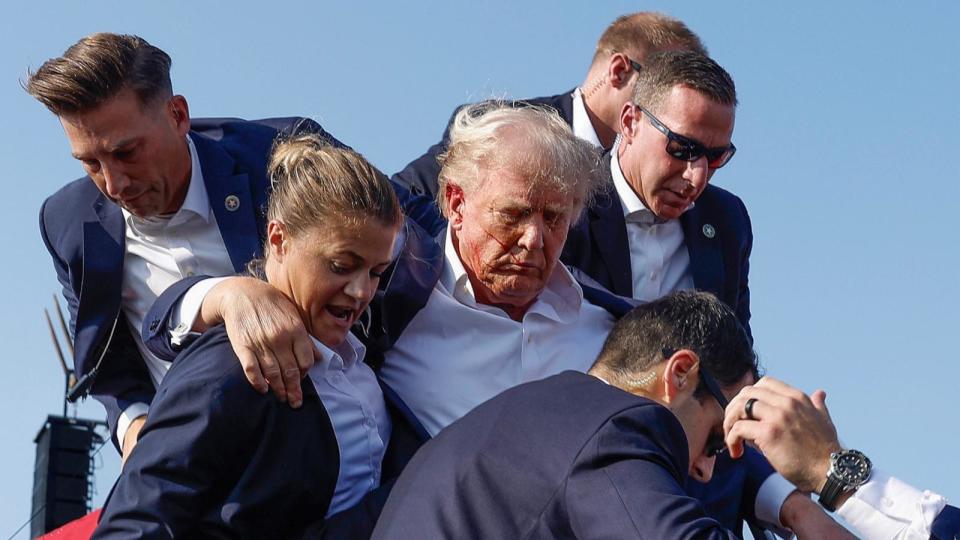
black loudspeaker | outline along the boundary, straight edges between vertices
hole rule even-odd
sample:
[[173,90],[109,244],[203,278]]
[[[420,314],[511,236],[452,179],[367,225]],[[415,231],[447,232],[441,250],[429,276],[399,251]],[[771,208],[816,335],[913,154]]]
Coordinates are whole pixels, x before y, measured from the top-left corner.
[[49,416],[35,439],[36,455],[32,504],[31,537],[34,538],[87,514],[90,510],[91,485],[93,470],[92,452],[103,443],[103,438],[95,432],[95,428],[103,423],[93,421],[57,416]]

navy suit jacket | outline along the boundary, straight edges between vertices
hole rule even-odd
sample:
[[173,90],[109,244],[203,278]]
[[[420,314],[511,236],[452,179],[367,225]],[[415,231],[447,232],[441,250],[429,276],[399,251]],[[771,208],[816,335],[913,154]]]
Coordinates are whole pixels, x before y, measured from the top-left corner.
[[708,516],[699,502],[684,492],[688,466],[688,449],[683,429],[672,413],[661,405],[614,388],[587,374],[565,372],[542,380],[514,387],[481,405],[439,433],[416,454],[394,486],[374,533],[374,539],[515,538],[533,539],[596,538],[736,538]]
[[178,357],[159,387],[138,442],[105,504],[94,538],[169,538],[192,537],[241,538],[289,537],[325,516],[336,485],[339,467],[339,449],[331,421],[312,385],[304,384],[304,406],[295,410],[271,396],[258,394],[247,381],[222,326],[205,333]]
[[[753,237],[750,220],[743,202],[738,197],[716,186],[708,185],[691,209],[683,213],[680,218],[685,244],[689,253],[691,274],[696,288],[711,292],[734,310],[751,339],[748,276]],[[610,154],[604,157],[601,166],[606,177],[607,188],[585,212],[568,236],[561,257],[563,262],[581,269],[602,285],[616,294],[629,297],[634,293],[629,247],[623,210],[610,175]]]
[[[463,106],[457,108],[451,116],[439,142],[433,145],[421,156],[412,161],[401,171],[397,173],[391,178],[394,182],[406,186],[415,194],[424,195],[435,198],[438,187],[438,176],[441,168],[437,159],[438,154],[446,151],[449,140],[449,127],[457,113]],[[553,96],[514,101],[513,106],[534,105],[542,105],[554,109],[568,125],[572,125],[573,111],[573,104],[572,100],[573,88],[568,92]]]
[[[102,194],[87,176],[70,183],[47,199],[40,210],[40,231],[51,256],[69,308],[71,329],[74,336],[74,370],[79,382],[69,396],[74,399],[90,393],[104,404],[112,432],[120,412],[133,402],[150,402],[154,390],[141,357],[129,334],[127,323],[121,312],[121,289],[125,243],[125,225],[121,209]],[[265,229],[262,209],[266,199],[268,183],[265,173],[269,151],[278,134],[305,131],[315,132],[337,145],[342,145],[313,121],[296,118],[284,118],[249,122],[237,119],[193,119],[190,136],[195,145],[212,209],[234,268],[239,271],[251,258],[260,254],[262,244],[260,232]],[[223,202],[230,195],[240,200],[239,208],[231,212]]]

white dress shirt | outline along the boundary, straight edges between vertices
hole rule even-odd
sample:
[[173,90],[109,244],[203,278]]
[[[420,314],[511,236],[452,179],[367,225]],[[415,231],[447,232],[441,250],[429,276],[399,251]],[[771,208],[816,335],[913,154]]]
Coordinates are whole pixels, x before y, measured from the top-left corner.
[[331,348],[314,338],[314,343],[322,356],[322,360],[315,363],[307,373],[330,418],[337,440],[340,456],[339,472],[334,494],[327,512],[328,516],[353,506],[366,494],[380,485],[381,475],[381,464],[390,435],[392,427],[380,386],[371,368],[362,361],[366,348],[349,332],[346,339],[340,346]]
[[946,498],[928,491],[921,491],[875,468],[868,482],[861,486],[836,512],[861,535],[867,539],[904,540],[926,540],[930,538],[932,523],[947,504]]
[[[146,365],[153,384],[157,387],[171,364],[152,355],[141,340],[140,329],[147,312],[157,298],[166,288],[182,279],[196,274],[219,275],[232,275],[234,270],[209,202],[198,157],[192,139],[186,137],[192,161],[190,182],[184,203],[174,215],[139,218],[122,209],[125,222],[125,244],[121,296],[121,307],[130,327],[130,331]],[[123,411],[118,422],[117,431],[118,440],[122,441],[130,422],[148,411],[148,404],[134,403]]]
[[470,281],[455,250],[448,230],[445,246],[445,260],[443,273],[424,308],[414,317],[392,349],[386,353],[380,376],[396,391],[432,436],[476,406],[509,388],[567,370],[585,371],[592,366],[614,321],[607,311],[584,300],[581,288],[562,264],[556,267],[544,290],[519,322],[512,320],[502,309],[477,303]]
[[572,130],[575,136],[593,145],[600,149],[602,146],[587,112],[582,92],[578,86],[573,93],[572,118]]
[[629,247],[633,290],[633,298],[645,301],[652,301],[677,290],[687,290],[695,287],[690,270],[690,257],[684,241],[684,235],[679,219],[662,220],[646,207],[626,180],[620,167],[617,154],[619,144],[615,144],[611,154],[611,171],[613,182],[623,210]]

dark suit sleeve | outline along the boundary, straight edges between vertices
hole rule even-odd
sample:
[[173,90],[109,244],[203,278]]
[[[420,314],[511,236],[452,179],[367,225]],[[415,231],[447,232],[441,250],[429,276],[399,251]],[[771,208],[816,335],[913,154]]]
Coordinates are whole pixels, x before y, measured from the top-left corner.
[[199,275],[182,279],[169,287],[158,297],[145,316],[141,330],[141,337],[143,342],[154,355],[163,360],[172,361],[180,351],[180,347],[173,347],[168,330],[170,318],[176,305],[192,286],[212,276]]
[[75,334],[76,317],[79,304],[78,299],[74,293],[74,289],[72,285],[68,265],[57,253],[50,241],[47,230],[45,216],[46,207],[48,201],[45,201],[41,207],[39,217],[39,228],[43,242],[52,258],[57,277],[62,287],[62,293],[68,304],[69,318],[69,327],[72,334]]
[[932,532],[931,536],[931,540],[957,540],[960,536],[960,510],[956,507],[947,505],[940,513],[934,521],[931,527]]
[[[110,350],[96,374],[91,375],[93,382],[89,393],[104,406],[113,444],[118,451],[122,448],[116,430],[120,414],[130,405],[137,402],[150,403],[154,393],[154,388],[140,353],[133,341],[125,318],[120,314],[111,342]],[[39,228],[43,242],[51,256],[58,279],[62,287],[62,293],[67,302],[69,315],[69,328],[72,339],[76,334],[76,326],[79,300],[75,292],[80,287],[75,287],[73,281],[74,277],[67,262],[53,246],[47,226],[47,199],[41,207],[39,217]],[[76,373],[76,358],[73,366]]]
[[753,239],[752,226],[747,210],[743,202],[738,197],[737,201],[744,217],[746,227],[745,236],[745,246],[740,256],[740,273],[738,301],[735,307],[735,311],[738,318],[743,325],[752,343],[753,340],[752,331],[750,325],[751,312],[750,309],[750,295],[748,278],[749,270],[749,259],[751,255]]
[[[585,448],[567,483],[565,497],[570,523],[575,536],[587,538],[727,539],[735,539],[734,535],[708,516],[699,502],[685,493],[681,483],[687,472],[677,470],[677,460],[670,456],[686,450],[686,445],[679,442],[682,430],[666,409],[646,405],[626,415],[619,415],[605,424]],[[673,433],[666,433],[666,426],[673,426]]]
[[336,483],[338,454],[330,423],[318,421],[319,400],[312,401],[296,411],[250,388],[222,330],[211,330],[211,334],[198,341],[179,358],[161,384],[140,438],[104,508],[95,538],[180,538],[211,528],[228,527],[233,535],[249,538],[287,537],[313,519],[322,519]]
[[[173,538],[182,536],[218,498],[225,498],[226,492],[220,486],[227,485],[226,479],[237,476],[239,452],[226,448],[226,442],[244,441],[249,426],[257,423],[233,422],[227,408],[241,406],[235,392],[223,392],[215,379],[202,372],[192,377],[182,377],[171,370],[155,400],[139,440],[110,495],[93,538]],[[183,361],[200,362],[205,359],[187,357]]]
[[446,228],[447,222],[441,213],[435,199],[414,193],[404,185],[399,183],[394,180],[390,180],[404,214],[419,225],[433,237],[437,235]]

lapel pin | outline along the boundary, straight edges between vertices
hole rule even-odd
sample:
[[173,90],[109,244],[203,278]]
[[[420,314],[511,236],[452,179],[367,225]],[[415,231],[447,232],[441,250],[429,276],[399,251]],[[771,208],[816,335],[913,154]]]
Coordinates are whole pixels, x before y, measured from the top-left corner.
[[716,234],[716,229],[710,224],[703,224],[702,231],[705,237],[710,238],[714,238]]
[[230,195],[225,198],[225,208],[229,211],[236,211],[240,206],[240,199],[235,195]]

